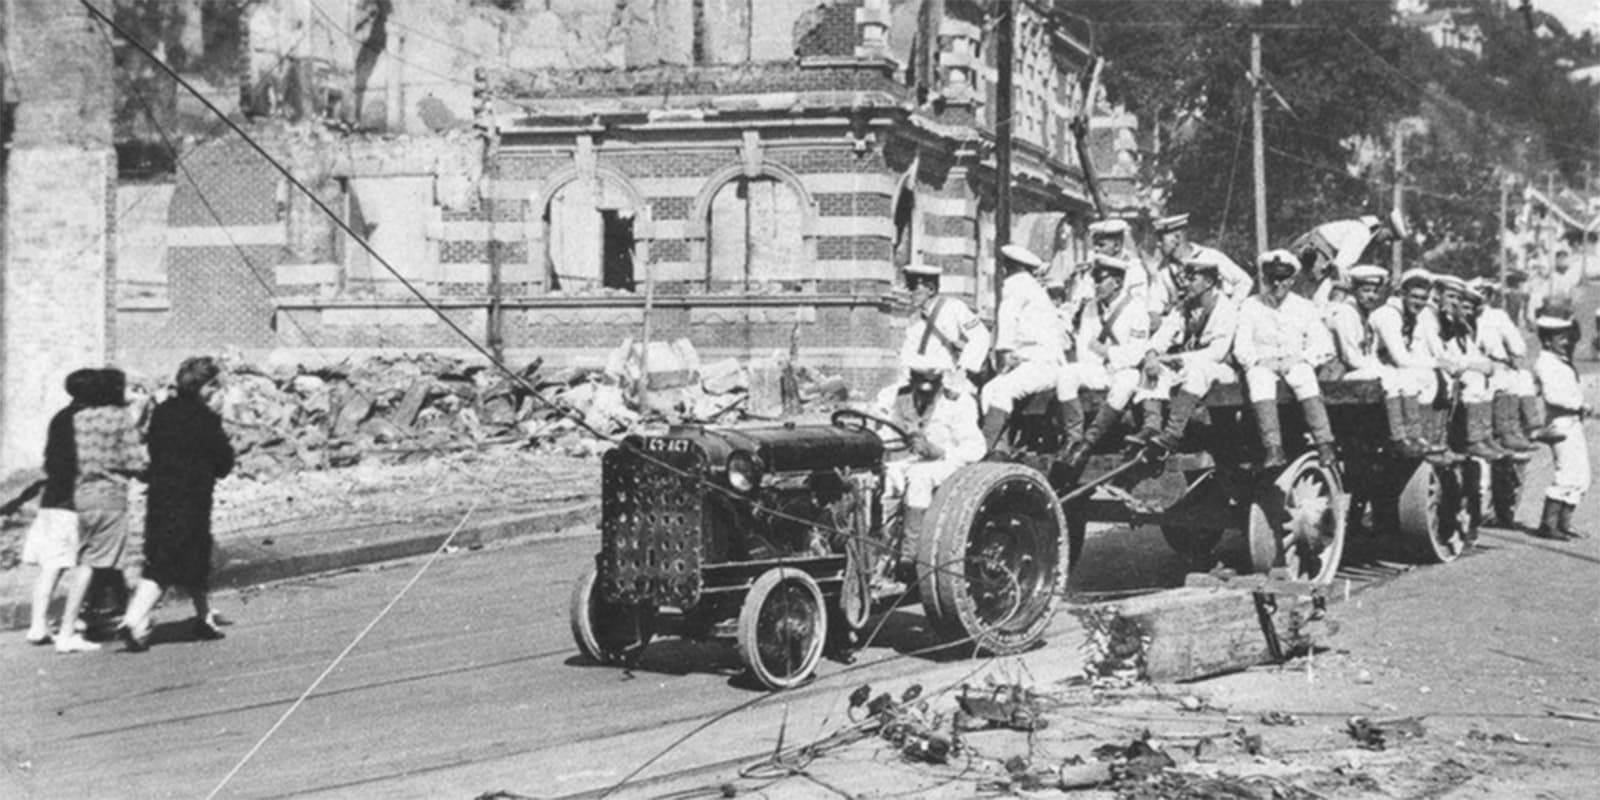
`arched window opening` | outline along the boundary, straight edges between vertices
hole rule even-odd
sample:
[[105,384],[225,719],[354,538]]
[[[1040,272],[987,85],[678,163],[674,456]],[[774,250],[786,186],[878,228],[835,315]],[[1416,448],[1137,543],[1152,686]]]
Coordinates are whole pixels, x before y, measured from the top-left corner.
[[573,180],[554,191],[544,212],[547,275],[549,290],[579,291],[600,288],[633,291],[635,287],[633,255],[635,246],[634,224],[635,210],[628,195],[612,181],[603,178],[594,180]]
[[745,288],[754,282],[786,278],[800,273],[805,259],[804,225],[805,211],[800,193],[791,185],[774,176],[737,177],[720,186],[711,198],[707,222],[707,282],[713,288]]
[[915,237],[915,196],[909,187],[903,187],[897,196],[894,211],[894,225],[895,237],[893,255],[895,267],[901,269],[916,260]]

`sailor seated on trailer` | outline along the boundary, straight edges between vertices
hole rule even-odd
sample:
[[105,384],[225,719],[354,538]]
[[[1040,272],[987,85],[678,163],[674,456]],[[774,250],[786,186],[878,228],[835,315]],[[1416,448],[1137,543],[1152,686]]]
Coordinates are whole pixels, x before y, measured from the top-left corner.
[[1477,294],[1468,293],[1469,315],[1474,319],[1478,346],[1493,364],[1489,385],[1491,393],[1495,435],[1502,448],[1519,454],[1516,460],[1526,460],[1527,454],[1537,448],[1533,441],[1548,442],[1554,434],[1546,424],[1544,409],[1538,398],[1536,382],[1532,371],[1528,366],[1526,342],[1513,319],[1501,306],[1504,294],[1500,285],[1490,278],[1478,278],[1468,286]]
[[1463,410],[1465,418],[1465,455],[1493,461],[1508,456],[1492,439],[1492,396],[1488,383],[1493,364],[1479,346],[1474,326],[1467,312],[1467,286],[1464,280],[1454,275],[1437,275],[1436,282],[1440,314],[1440,365],[1450,379],[1450,391]]
[[[1090,271],[1095,283],[1095,296],[1078,310],[1074,333],[1076,360],[1061,367],[1056,383],[1056,397],[1060,404],[1063,433],[1062,459],[1071,469],[1081,469],[1093,447],[1105,437],[1132,400],[1139,381],[1139,363],[1148,348],[1149,332],[1149,314],[1144,296],[1126,285],[1126,265],[1121,260],[1102,258],[1095,261]],[[1083,388],[1108,389],[1107,393],[1087,431],[1083,430],[1083,412],[1078,392]]]
[[1319,457],[1326,464],[1334,464],[1333,437],[1315,369],[1332,356],[1331,337],[1312,301],[1289,290],[1300,265],[1298,258],[1287,250],[1271,250],[1258,258],[1261,289],[1240,305],[1233,350],[1234,359],[1244,374],[1246,389],[1258,426],[1264,453],[1262,467],[1278,467],[1286,463],[1277,405],[1278,380],[1287,384],[1299,403]]
[[1445,444],[1448,419],[1445,414],[1424,412],[1434,405],[1440,383],[1436,353],[1442,346],[1438,341],[1438,318],[1431,304],[1433,277],[1426,269],[1414,268],[1401,275],[1399,284],[1400,294],[1390,298],[1368,315],[1368,323],[1377,338],[1376,347],[1381,364],[1395,370],[1406,418],[1418,420],[1416,431],[1420,436],[1420,448],[1426,456],[1437,457],[1447,452]]
[[1190,261],[1184,266],[1181,304],[1165,314],[1150,342],[1141,364],[1141,379],[1134,398],[1166,405],[1166,425],[1162,428],[1160,408],[1145,414],[1144,427],[1134,438],[1136,443],[1171,452],[1177,448],[1189,421],[1214,384],[1237,382],[1237,375],[1227,361],[1235,334],[1237,309],[1234,303],[1222,293],[1219,266],[1212,261]]
[[900,352],[901,381],[909,377],[908,366],[914,356],[938,350],[944,350],[957,366],[946,381],[946,387],[968,394],[976,393],[970,376],[981,372],[990,349],[991,341],[990,333],[969,306],[959,298],[940,294],[941,269],[936,265],[913,263],[904,267],[904,279],[911,298],[912,317],[907,327]]
[[945,386],[954,368],[946,351],[941,348],[911,356],[908,361],[909,378],[905,384],[887,387],[877,398],[876,413],[894,423],[909,434],[906,457],[885,462],[884,507],[886,514],[900,508],[907,535],[919,531],[937,487],[960,467],[977,461],[984,456],[984,441],[977,424],[978,414],[973,396]]
[[1032,394],[1047,390],[1056,382],[1063,360],[1055,306],[1034,274],[1046,268],[1042,259],[1020,246],[1009,244],[1000,249],[1001,266],[1007,273],[1001,288],[1001,299],[996,319],[997,330],[994,351],[997,374],[984,385],[981,391],[983,413],[981,427],[987,453],[1000,457],[1006,456],[1002,437],[1016,402]]
[[1373,322],[1382,316],[1379,312],[1384,306],[1384,294],[1389,282],[1389,272],[1379,266],[1359,264],[1348,269],[1346,287],[1336,287],[1330,292],[1325,310],[1327,324],[1332,334],[1335,356],[1321,371],[1323,379],[1376,380],[1384,393],[1386,418],[1391,449],[1400,455],[1417,459],[1426,453],[1426,444],[1422,435],[1421,397],[1436,386],[1431,372],[1411,373],[1384,362],[1380,355],[1379,333]]

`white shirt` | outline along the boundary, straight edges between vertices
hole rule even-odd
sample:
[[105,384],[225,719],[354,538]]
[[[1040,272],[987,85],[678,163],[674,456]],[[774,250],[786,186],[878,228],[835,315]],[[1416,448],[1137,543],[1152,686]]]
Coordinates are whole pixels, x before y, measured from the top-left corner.
[[882,391],[877,398],[878,413],[910,433],[923,435],[930,444],[942,451],[941,460],[963,464],[976,462],[986,454],[986,444],[978,424],[979,416],[975,399],[970,395],[943,388],[936,394],[929,406],[926,414],[917,414],[910,386],[891,386]]
[[1305,297],[1290,292],[1276,308],[1269,306],[1257,294],[1247,298],[1240,307],[1233,351],[1236,362],[1247,369],[1270,359],[1286,359],[1305,362],[1315,367],[1329,360],[1333,354],[1331,335],[1313,303]]
[[1387,303],[1371,312],[1367,321],[1379,338],[1379,356],[1385,364],[1401,368],[1434,369],[1438,367],[1438,358],[1443,346],[1439,343],[1438,320],[1432,308],[1424,307],[1419,313],[1409,337],[1405,335],[1403,306],[1398,298],[1391,298]]
[[1108,303],[1103,304],[1091,298],[1082,308],[1075,333],[1075,347],[1078,361],[1088,363],[1103,363],[1110,372],[1134,367],[1141,361],[1148,350],[1151,319],[1142,294],[1132,292],[1126,286]]
[[1379,356],[1379,340],[1376,331],[1372,328],[1370,316],[1363,316],[1354,301],[1330,303],[1327,309],[1326,321],[1335,345],[1335,356],[1350,371],[1375,369],[1383,364]]
[[1500,308],[1484,307],[1477,320],[1477,344],[1485,356],[1498,363],[1509,364],[1514,360],[1520,361],[1527,356],[1527,347],[1520,331],[1507,312]]
[[1218,297],[1197,336],[1190,329],[1200,322],[1199,315],[1205,313],[1199,309],[1181,306],[1167,313],[1150,339],[1148,350],[1161,355],[1172,355],[1185,364],[1196,361],[1223,363],[1230,353],[1237,326],[1237,308],[1225,298]]
[[1542,396],[1546,404],[1566,413],[1576,413],[1585,406],[1582,390],[1574,367],[1555,353],[1548,351],[1541,351],[1535,361],[1533,369]]
[[935,296],[923,307],[907,328],[900,354],[901,366],[907,364],[911,356],[922,352],[921,348],[943,347],[950,354],[951,360],[958,368],[970,373],[980,371],[991,346],[991,335],[977,316],[965,303],[955,297]]
[[1061,350],[1062,336],[1058,329],[1057,312],[1047,293],[1033,276],[1025,271],[1017,271],[1007,277],[1002,285],[1002,295],[997,317],[997,339],[993,348],[998,352],[1012,352],[1022,361],[1036,361],[1058,364],[1064,362]]

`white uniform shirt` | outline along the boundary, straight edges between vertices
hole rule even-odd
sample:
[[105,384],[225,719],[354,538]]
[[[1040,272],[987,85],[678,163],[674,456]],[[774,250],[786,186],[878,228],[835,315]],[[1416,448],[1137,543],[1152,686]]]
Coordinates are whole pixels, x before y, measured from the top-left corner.
[[1541,351],[1535,361],[1533,369],[1542,397],[1547,405],[1562,413],[1575,413],[1584,407],[1584,397],[1575,368],[1555,353],[1548,351]]
[[942,388],[930,404],[926,414],[917,414],[909,386],[891,387],[884,390],[877,399],[878,413],[898,425],[909,433],[920,434],[943,453],[940,460],[964,464],[976,462],[986,454],[986,444],[978,424],[979,416],[975,399],[970,395]]
[[952,362],[966,372],[978,372],[982,367],[991,345],[990,333],[977,316],[965,303],[955,297],[937,296],[922,308],[907,328],[900,354],[900,361],[903,367],[911,356],[923,352],[922,348],[944,347],[950,355]]
[[1235,359],[1240,366],[1248,369],[1269,359],[1288,359],[1318,366],[1333,356],[1331,336],[1315,306],[1305,297],[1290,292],[1277,308],[1270,307],[1257,296],[1248,297],[1240,307],[1233,351]]
[[1510,364],[1513,359],[1520,361],[1527,356],[1527,347],[1521,333],[1507,312],[1500,308],[1484,307],[1477,320],[1477,334],[1478,346],[1487,357],[1499,364]]
[[1020,360],[1059,364],[1064,361],[1061,349],[1062,336],[1058,329],[1057,310],[1044,289],[1032,275],[1024,271],[1018,271],[1007,277],[1002,286],[1002,297],[997,316],[997,339],[994,346],[996,352],[1013,352]]
[[[1317,226],[1302,240],[1315,248],[1323,260],[1332,263],[1338,276],[1346,276],[1350,268],[1357,264],[1373,239],[1373,230],[1367,223],[1357,219],[1334,221]],[[1292,248],[1297,254],[1303,245],[1298,241]]]
[[[1161,355],[1172,355],[1185,364],[1196,361],[1223,363],[1230,353],[1237,325],[1237,308],[1225,298],[1218,297],[1208,317],[1202,321],[1199,317],[1203,312],[1197,308],[1180,307],[1168,312],[1150,339],[1149,350]],[[1201,326],[1197,334],[1192,328]]]
[[1442,345],[1439,341],[1438,321],[1433,309],[1426,307],[1420,311],[1409,336],[1404,332],[1404,312],[1399,298],[1391,298],[1388,302],[1373,311],[1368,320],[1379,340],[1379,355],[1385,364],[1401,368],[1436,369]]
[[1348,371],[1375,370],[1383,365],[1379,355],[1379,339],[1376,331],[1372,328],[1370,316],[1365,317],[1353,301],[1329,303],[1326,319],[1335,347],[1335,355]]
[[[1149,347],[1150,317],[1142,295],[1125,288],[1106,305],[1092,299],[1082,307],[1075,333],[1076,354],[1078,362],[1101,363],[1111,372],[1136,366],[1143,358]],[[1096,352],[1097,347],[1104,352]]]

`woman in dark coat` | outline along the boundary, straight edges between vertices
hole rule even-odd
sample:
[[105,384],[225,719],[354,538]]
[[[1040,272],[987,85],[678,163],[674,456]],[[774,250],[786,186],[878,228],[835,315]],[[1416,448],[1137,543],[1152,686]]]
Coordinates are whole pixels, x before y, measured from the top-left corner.
[[147,437],[149,453],[147,517],[144,543],[145,567],[119,632],[129,650],[144,651],[151,626],[150,613],[165,587],[182,586],[192,599],[196,613],[194,635],[202,640],[222,638],[209,605],[209,577],[212,549],[211,516],[214,482],[231,471],[235,457],[218,416],[207,404],[216,387],[220,369],[213,358],[201,357],[186,359],[176,374],[176,395],[160,404],[153,412]]

